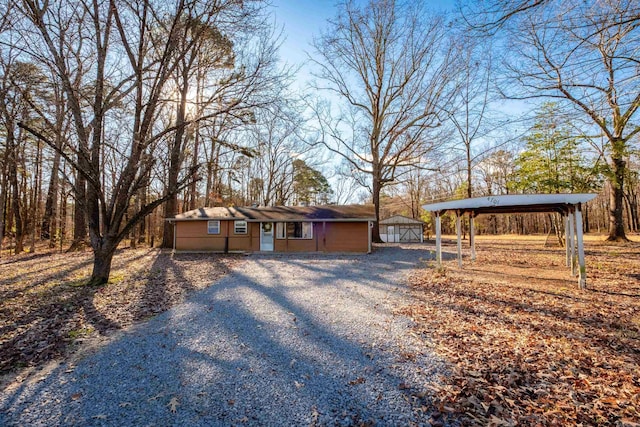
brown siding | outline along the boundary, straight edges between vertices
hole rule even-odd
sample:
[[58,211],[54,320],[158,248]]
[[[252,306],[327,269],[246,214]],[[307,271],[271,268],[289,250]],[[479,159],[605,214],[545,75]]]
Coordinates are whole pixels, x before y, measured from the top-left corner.
[[368,248],[369,244],[368,239],[369,232],[368,227],[368,222],[326,222],[325,250],[328,252],[368,252]]
[[[323,222],[316,222],[313,228],[313,239],[274,239],[274,252],[312,252],[316,251],[337,252],[368,252],[368,222],[328,222],[323,226]],[[220,221],[220,235],[207,235],[207,220],[201,221],[181,221],[176,223],[176,249],[190,251],[225,251],[225,245],[228,251],[260,251],[260,223],[248,223],[248,234],[239,235],[234,234],[234,221]]]
[[217,251],[222,252],[226,249],[229,251],[251,251],[251,234],[239,235],[235,235],[233,221],[220,221],[220,234],[214,235],[207,234],[207,220],[202,221],[181,221],[176,223],[176,250],[197,251]]
[[312,239],[276,239],[274,246],[274,251],[281,252],[316,252],[316,236],[314,235]]
[[214,235],[207,234],[207,221],[191,221],[187,222],[176,222],[176,250],[197,250],[220,251],[224,251],[225,245],[225,228],[222,220],[220,226],[220,234]]
[[251,238],[251,250],[254,251],[260,251],[260,223],[248,223],[248,228]]

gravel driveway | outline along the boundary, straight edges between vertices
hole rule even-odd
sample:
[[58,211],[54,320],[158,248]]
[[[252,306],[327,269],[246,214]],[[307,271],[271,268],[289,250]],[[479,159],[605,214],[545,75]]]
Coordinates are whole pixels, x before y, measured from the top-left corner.
[[407,245],[403,247],[380,247],[371,255],[250,255],[231,274],[209,288],[191,295],[187,302],[127,331],[95,353],[83,358],[74,365],[64,364],[55,368],[39,381],[27,381],[0,394],[0,425],[106,425],[110,426],[141,425],[211,426],[222,425],[401,425],[425,423],[429,416],[421,412],[421,399],[415,397],[440,369],[439,361],[424,351],[410,334],[410,321],[392,313],[410,298],[403,277],[430,255],[423,245]]

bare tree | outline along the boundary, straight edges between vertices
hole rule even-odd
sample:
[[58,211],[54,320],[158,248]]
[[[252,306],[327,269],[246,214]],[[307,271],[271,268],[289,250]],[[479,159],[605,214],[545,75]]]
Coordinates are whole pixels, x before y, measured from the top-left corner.
[[635,120],[640,104],[638,46],[640,42],[640,6],[634,0],[605,0],[597,2],[571,0],[560,3],[543,1],[529,2],[506,2],[514,7],[499,20],[509,32],[509,54],[506,64],[509,76],[520,84],[507,94],[514,98],[553,98],[572,111],[583,125],[583,133],[588,134],[593,128],[607,140],[602,154],[608,159],[607,179],[610,188],[608,240],[626,240],[623,213],[624,178],[627,174],[626,155],[631,139],[640,132],[640,125]]
[[[16,32],[24,38],[21,48],[35,59],[51,58],[73,118],[75,147],[65,147],[73,150],[77,157],[72,156],[64,149],[59,150],[68,165],[72,166],[77,176],[87,180],[87,193],[84,208],[87,212],[90,242],[94,253],[94,264],[89,284],[102,284],[108,281],[113,256],[118,245],[146,215],[189,184],[192,174],[186,173],[176,186],[137,206],[131,203],[148,182],[150,173],[157,171],[155,154],[166,137],[194,122],[161,124],[157,118],[168,94],[172,92],[171,79],[191,46],[182,40],[185,20],[196,19],[194,14],[232,21],[252,11],[250,2],[233,0],[193,2],[178,1],[170,6],[160,1],[127,2],[116,0],[79,0],[53,4],[47,1],[25,0],[15,5],[16,18],[20,25]],[[54,149],[57,145],[42,129],[23,122],[22,127]],[[72,69],[89,66],[81,82],[73,81]],[[68,31],[73,31],[76,36],[71,40],[66,37]],[[109,176],[104,176],[105,166],[110,164]],[[152,179],[161,180],[160,174]]]
[[[198,155],[200,148],[209,151],[201,136],[210,125],[218,133],[241,126],[246,127],[252,124],[259,109],[268,108],[280,98],[288,76],[288,71],[279,69],[277,63],[278,35],[272,31],[257,7],[252,13],[243,13],[221,22],[200,23],[195,34],[192,29],[187,30],[184,39],[195,41],[182,58],[177,69],[176,87],[179,92],[176,117],[177,131],[169,154],[170,160],[168,190],[175,188],[184,160],[185,147],[189,147],[193,153],[191,166],[199,166]],[[173,196],[165,207],[165,217],[171,217],[177,213],[177,197]],[[173,243],[173,228],[166,224],[163,236],[163,246],[171,247]],[[226,143],[226,149],[242,152],[244,147]],[[190,192],[195,194],[197,174],[192,175]],[[187,122],[193,123],[193,129],[186,129]],[[187,111],[187,103],[191,104],[191,115]],[[191,86],[195,86],[195,94],[190,94]],[[196,195],[191,193],[192,207]],[[216,142],[225,145],[223,141]]]
[[264,110],[257,115],[256,122],[251,128],[251,137],[254,141],[257,153],[255,160],[252,164],[252,178],[257,179],[253,183],[256,194],[259,198],[251,201],[267,206],[273,206],[284,200],[288,200],[292,189],[292,181],[293,173],[292,160],[300,153],[299,142],[296,137],[296,133],[299,129],[300,123],[300,118],[294,110],[283,107],[270,111]]
[[470,198],[473,196],[473,168],[478,159],[483,153],[474,152],[475,146],[478,142],[485,139],[497,125],[497,121],[492,116],[490,106],[492,99],[491,81],[492,67],[492,57],[490,44],[478,38],[474,38],[461,33],[456,39],[460,46],[460,56],[463,60],[456,77],[458,81],[459,89],[451,109],[447,110],[447,119],[453,126],[458,137],[452,138],[454,150],[462,150],[464,154],[464,159],[466,174],[466,196]]
[[[446,22],[442,16],[428,15],[418,4],[412,5],[389,0],[371,0],[361,7],[356,2],[349,0],[339,6],[338,16],[330,22],[328,29],[314,43],[316,57],[311,58],[319,70],[315,74],[319,81],[315,87],[320,90],[327,91],[345,105],[339,116],[332,110],[317,108],[316,113],[320,128],[320,140],[330,151],[343,157],[358,171],[370,177],[370,188],[377,218],[380,212],[380,193],[382,188],[392,183],[411,166],[420,166],[425,154],[433,148],[435,141],[429,140],[429,130],[440,124],[439,113],[452,94],[452,68],[455,56],[446,34]],[[373,241],[381,241],[377,224],[373,229]]]

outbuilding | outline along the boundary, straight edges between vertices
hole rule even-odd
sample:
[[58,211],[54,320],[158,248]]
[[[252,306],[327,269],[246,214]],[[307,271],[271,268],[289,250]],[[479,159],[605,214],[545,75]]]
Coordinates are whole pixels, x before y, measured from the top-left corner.
[[454,212],[456,216],[457,248],[458,265],[462,268],[461,237],[461,217],[465,214],[469,215],[471,259],[475,261],[474,218],[482,214],[500,214],[546,212],[556,212],[562,215],[564,219],[566,234],[566,265],[571,268],[572,275],[578,275],[578,284],[581,289],[586,289],[586,272],[583,233],[582,210],[582,205],[595,198],[597,194],[580,193],[576,194],[528,194],[488,196],[443,202],[424,205],[423,209],[435,214],[436,240],[436,262],[440,266],[442,262],[441,235],[441,215],[448,211]]
[[401,215],[397,215],[380,221],[379,224],[379,228],[380,236],[383,241],[388,243],[409,242],[423,242],[423,221],[418,220]]
[[350,252],[371,253],[371,227],[375,219],[373,205],[329,205],[327,206],[225,207],[207,207],[185,212],[167,220],[174,224],[174,250],[181,251],[245,252]]

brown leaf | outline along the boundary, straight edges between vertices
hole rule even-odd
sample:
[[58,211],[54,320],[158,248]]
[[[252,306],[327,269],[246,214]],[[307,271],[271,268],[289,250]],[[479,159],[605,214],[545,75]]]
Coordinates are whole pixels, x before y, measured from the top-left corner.
[[365,378],[361,377],[358,377],[357,379],[350,381],[349,380],[349,385],[356,385],[364,383],[366,381]]

